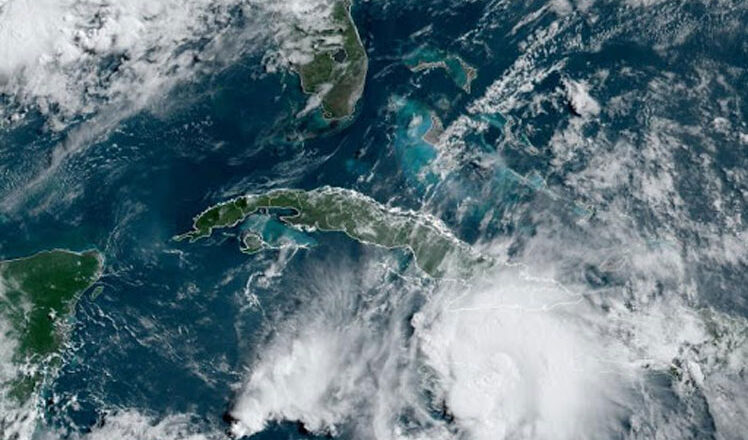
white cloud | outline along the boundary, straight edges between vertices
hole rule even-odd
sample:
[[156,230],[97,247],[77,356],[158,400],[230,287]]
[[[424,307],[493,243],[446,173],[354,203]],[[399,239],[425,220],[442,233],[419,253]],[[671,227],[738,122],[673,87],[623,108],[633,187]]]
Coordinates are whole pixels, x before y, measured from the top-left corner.
[[483,285],[458,294],[442,292],[414,320],[426,364],[436,372],[439,392],[459,428],[473,439],[542,439],[587,438],[594,432],[601,436],[614,425],[617,416],[614,406],[607,395],[619,395],[625,387],[616,368],[602,361],[606,356],[605,347],[594,333],[585,330],[586,323],[578,317],[580,299],[557,284],[524,276],[517,267],[502,270]]
[[177,81],[192,73],[193,56],[203,55],[197,44],[201,38],[214,39],[226,26],[231,0],[195,0],[188,2],[165,0],[151,2],[129,1],[112,2],[97,0],[6,0],[0,7],[0,79],[0,89],[22,107],[35,106],[44,113],[54,116],[58,128],[64,126],[65,118],[94,113],[106,105],[127,104],[142,108],[154,95],[160,95]]
[[[176,84],[192,77],[206,64],[226,56],[230,59],[252,49],[263,51],[279,49],[285,61],[298,61],[314,51],[312,46],[324,43],[314,36],[316,32],[329,26],[332,2],[327,0],[270,2],[254,0],[162,0],[150,1],[126,0],[115,2],[100,0],[0,0],[0,92],[7,94],[15,104],[15,119],[22,117],[24,110],[31,105],[51,117],[51,126],[58,129],[65,127],[68,120],[76,116],[94,114],[106,108],[139,110],[167,92]],[[243,20],[233,20],[238,13],[244,14]]]
[[102,426],[97,427],[81,438],[87,440],[108,440],[112,439],[133,440],[205,440],[220,438],[216,433],[203,433],[196,430],[194,421],[187,415],[180,414],[157,418],[147,416],[135,410],[125,410],[107,416]]
[[[648,374],[678,369],[681,378],[673,392],[684,393],[684,405],[692,405],[692,393],[710,396],[723,392],[711,387],[711,381],[733,380],[748,349],[739,329],[746,324],[710,310],[708,316],[688,306],[687,272],[679,255],[666,247],[626,249],[620,245],[612,248],[557,242],[551,246],[548,236],[540,235],[524,257],[535,264],[534,269],[521,265],[505,266],[470,284],[445,281],[433,291],[415,282],[389,284],[380,265],[363,272],[345,264],[301,275],[305,283],[294,294],[306,305],[297,312],[269,323],[274,336],[258,350],[232,413],[237,420],[232,430],[237,434],[259,433],[272,421],[299,421],[309,430],[321,433],[354,432],[358,439],[492,439],[595,438],[621,435],[622,420],[636,420],[642,431],[681,436],[695,422],[688,411],[672,413],[668,402],[659,401]],[[602,267],[627,280],[625,285],[598,291],[571,276],[569,288],[552,279],[561,272],[568,278],[569,268],[599,263],[606,260]],[[658,284],[672,290],[663,299],[656,295]],[[710,332],[718,327],[720,343]]]
[[597,116],[600,112],[600,106],[596,100],[589,94],[589,86],[586,82],[580,81],[576,81],[569,79],[565,79],[563,82],[565,89],[567,98],[570,104],[573,108],[575,112],[584,117]]

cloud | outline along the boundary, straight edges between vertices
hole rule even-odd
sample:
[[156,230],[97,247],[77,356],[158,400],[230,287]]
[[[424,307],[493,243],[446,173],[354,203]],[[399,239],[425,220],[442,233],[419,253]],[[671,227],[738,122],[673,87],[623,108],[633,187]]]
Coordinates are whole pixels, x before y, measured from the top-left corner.
[[311,56],[315,32],[328,26],[332,2],[323,0],[277,2],[230,0],[158,0],[145,2],[134,0],[112,2],[101,0],[0,0],[0,92],[10,97],[12,114],[6,115],[10,120],[19,119],[30,109],[38,110],[50,117],[50,127],[64,129],[70,120],[81,115],[93,115],[107,108],[126,106],[139,110],[167,92],[175,85],[190,78],[205,66],[225,56],[231,59],[253,49],[262,51],[280,48],[285,58],[294,60]]
[[[0,131],[10,131],[41,115],[48,133],[39,140],[59,139],[52,147],[39,147],[44,153],[26,167],[9,170],[5,178],[13,183],[1,202],[6,210],[15,210],[26,197],[58,171],[68,158],[107,136],[124,120],[143,110],[158,114],[167,111],[174,103],[164,100],[175,87],[214,73],[250,54],[262,59],[267,70],[288,68],[290,61],[309,56],[319,42],[314,33],[329,26],[331,2],[326,0],[273,2],[250,0],[158,0],[152,1],[126,0],[114,2],[101,0],[0,0],[0,95],[4,99],[0,111]],[[9,148],[26,148],[12,144]]]
[[71,117],[96,113],[105,106],[130,104],[140,108],[152,98],[193,72],[195,58],[207,55],[200,44],[203,39],[211,41],[227,28],[232,1],[226,0],[193,0],[185,3],[171,0],[149,2],[129,1],[112,2],[89,0],[6,0],[0,7],[0,55],[4,61],[0,66],[0,90],[11,98],[14,110],[22,112],[31,107],[51,117],[52,126],[61,129]]
[[427,365],[436,373],[437,392],[454,419],[456,425],[472,439],[543,439],[590,438],[595,433],[604,437],[619,417],[611,397],[623,394],[626,384],[619,369],[604,360],[609,357],[602,339],[589,329],[583,317],[586,312],[580,298],[556,283],[527,276],[519,267],[508,267],[500,270],[478,285],[461,292],[441,291],[414,319],[416,334]]
[[527,438],[591,438],[602,432],[613,432],[625,413],[619,406],[632,392],[630,360],[618,352],[621,345],[594,326],[604,325],[604,317],[577,294],[549,278],[530,275],[524,266],[507,266],[472,284],[446,282],[432,291],[419,284],[386,282],[387,272],[382,267],[369,265],[364,273],[342,264],[333,272],[318,268],[301,276],[306,282],[295,291],[305,308],[271,323],[272,337],[266,345],[258,347],[247,378],[231,412],[236,421],[232,431],[240,436],[261,432],[271,421],[299,421],[312,432],[336,434],[353,431],[358,438],[376,439],[457,438],[464,435],[476,439]]
[[[506,265],[470,282],[441,281],[435,285],[397,278],[394,282],[384,267],[364,259],[365,270],[347,264],[311,269],[292,276],[294,296],[305,305],[293,313],[277,315],[268,325],[272,336],[256,350],[245,382],[232,409],[234,434],[251,435],[278,421],[299,421],[312,432],[335,435],[347,432],[363,439],[538,439],[591,438],[645,435],[677,438],[711,420],[706,407],[735,398],[743,409],[745,400],[725,385],[738,380],[748,348],[741,330],[747,323],[712,310],[693,309],[688,303],[688,275],[680,256],[666,248],[614,246],[585,246],[567,242],[558,237],[551,246],[546,234],[539,234],[537,246],[527,246],[524,264]],[[600,265],[610,278],[624,281],[601,290],[570,268]],[[739,417],[719,416],[725,433],[734,430]],[[660,296],[655,293],[664,288],[668,293]]]
[[566,79],[562,82],[565,88],[567,98],[569,103],[577,114],[583,117],[597,116],[600,112],[600,106],[596,100],[589,95],[589,87],[585,82],[575,81],[570,79]]
[[179,414],[158,418],[147,416],[135,410],[127,410],[114,413],[105,418],[105,423],[95,428],[82,438],[86,440],[132,439],[145,440],[207,440],[220,438],[216,433],[202,433],[195,427],[196,423],[189,415]]

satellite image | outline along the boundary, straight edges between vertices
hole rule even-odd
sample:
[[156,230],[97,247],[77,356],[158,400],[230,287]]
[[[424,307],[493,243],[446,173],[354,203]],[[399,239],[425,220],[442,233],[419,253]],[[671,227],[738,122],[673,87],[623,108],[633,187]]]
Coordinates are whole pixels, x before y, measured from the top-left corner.
[[748,439],[748,0],[0,0],[0,440],[617,440]]

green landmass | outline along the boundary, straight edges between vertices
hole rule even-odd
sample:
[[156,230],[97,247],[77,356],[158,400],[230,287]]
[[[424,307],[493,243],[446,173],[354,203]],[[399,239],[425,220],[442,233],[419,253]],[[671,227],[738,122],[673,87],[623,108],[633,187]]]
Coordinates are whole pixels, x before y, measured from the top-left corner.
[[257,234],[252,232],[248,232],[242,237],[240,249],[243,252],[249,254],[253,254],[258,252],[265,248],[265,244],[261,237]]
[[[247,195],[214,205],[195,217],[192,230],[174,238],[193,241],[210,236],[215,229],[235,226],[250,216],[271,211],[285,211],[277,216],[283,223],[300,228],[323,231],[339,231],[360,242],[390,248],[402,248],[410,250],[415,258],[416,264],[426,273],[433,276],[450,276],[474,270],[479,265],[490,262],[474,252],[471,247],[454,237],[440,221],[425,214],[386,207],[372,199],[354,191],[340,188],[325,187],[309,191],[290,189],[274,190],[263,194]],[[247,234],[241,248],[246,252],[256,252],[261,247],[255,239]]]
[[454,82],[467,93],[470,93],[472,81],[477,77],[477,70],[466,62],[460,57],[456,55],[446,53],[440,50],[426,46],[422,46],[405,56],[404,61],[405,65],[413,72],[417,72],[434,69],[443,69]]
[[316,49],[312,60],[305,64],[293,66],[300,76],[302,89],[306,94],[320,94],[325,118],[330,119],[340,119],[351,115],[363,91],[368,64],[368,59],[350,12],[351,0],[337,0],[332,9],[332,26],[321,31],[315,31],[313,45]]
[[10,395],[23,402],[32,394],[43,377],[42,370],[59,351],[65,340],[64,322],[72,315],[78,297],[99,278],[102,267],[102,258],[95,250],[79,253],[63,250],[52,250],[19,259],[0,261],[0,317],[10,323],[10,329],[4,337],[9,338],[17,344],[12,360],[14,364],[33,367],[13,380]]

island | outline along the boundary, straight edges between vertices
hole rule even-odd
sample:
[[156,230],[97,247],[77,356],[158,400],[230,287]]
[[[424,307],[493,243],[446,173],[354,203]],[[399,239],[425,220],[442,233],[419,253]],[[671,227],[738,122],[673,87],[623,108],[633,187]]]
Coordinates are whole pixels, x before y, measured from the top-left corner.
[[[489,260],[475,252],[472,247],[456,238],[441,221],[427,214],[384,206],[371,198],[352,190],[326,186],[315,190],[279,189],[260,194],[244,195],[212,206],[196,216],[191,230],[174,238],[178,241],[185,240],[192,242],[210,236],[215,229],[233,227],[254,215],[275,212],[282,223],[307,231],[333,231],[342,232],[359,242],[392,249],[399,248],[410,250],[418,267],[433,277],[456,276],[474,271],[477,266],[492,264]],[[250,253],[259,250],[263,244],[258,234],[250,234],[242,239],[241,250]]]
[[404,64],[413,72],[418,72],[436,69],[443,69],[454,82],[458,86],[467,93],[471,93],[471,86],[472,82],[477,76],[477,70],[457,55],[449,54],[441,50],[427,46],[422,46],[404,56]]
[[444,131],[444,127],[442,121],[437,115],[432,112],[429,116],[430,121],[431,125],[429,127],[427,131],[422,137],[425,142],[433,146],[438,144]]
[[19,404],[28,400],[38,388],[42,380],[57,364],[57,358],[66,339],[68,327],[66,323],[74,312],[76,303],[81,294],[99,279],[103,264],[102,256],[97,251],[75,252],[64,250],[52,250],[38,253],[27,257],[10,260],[0,261],[0,318],[7,324],[0,327],[4,333],[0,337],[13,346],[11,361],[18,373],[13,377],[0,377],[0,393],[15,399]]
[[330,13],[330,25],[317,29],[305,31],[300,29],[299,32],[310,33],[311,42],[307,42],[315,51],[308,57],[302,57],[301,61],[292,64],[293,69],[298,73],[303,91],[320,97],[324,118],[329,119],[341,119],[349,116],[355,111],[355,106],[363,91],[368,64],[368,58],[351,15],[351,0],[337,0],[332,5]]

